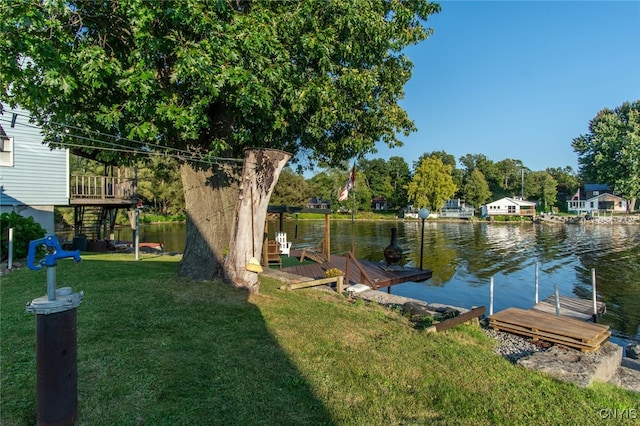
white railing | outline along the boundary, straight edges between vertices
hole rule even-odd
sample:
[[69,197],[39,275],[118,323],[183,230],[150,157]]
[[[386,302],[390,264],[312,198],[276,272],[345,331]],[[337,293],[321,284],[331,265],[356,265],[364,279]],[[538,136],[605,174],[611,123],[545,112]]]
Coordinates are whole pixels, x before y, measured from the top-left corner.
[[70,178],[71,186],[70,194],[72,199],[76,199],[80,198],[87,199],[134,199],[136,187],[134,179],[124,179],[116,177],[94,176],[83,176],[75,175]]

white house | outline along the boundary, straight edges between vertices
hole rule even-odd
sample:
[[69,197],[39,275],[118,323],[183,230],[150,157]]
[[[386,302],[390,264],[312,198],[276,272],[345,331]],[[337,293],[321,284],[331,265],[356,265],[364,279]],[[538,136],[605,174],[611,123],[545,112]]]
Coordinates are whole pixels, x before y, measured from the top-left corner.
[[451,218],[469,218],[474,216],[475,210],[472,206],[467,206],[464,200],[458,199],[451,199],[445,202],[445,206],[440,210],[439,215],[440,217]]
[[44,144],[40,128],[29,122],[30,112],[19,109],[10,109],[5,105],[0,104],[0,213],[13,211],[25,217],[31,216],[50,234],[54,234],[54,205],[69,205],[69,150],[51,149]]
[[535,211],[536,203],[516,198],[506,197],[501,199],[487,204],[481,207],[481,214],[483,217],[494,216],[535,216]]
[[569,212],[574,212],[577,214],[590,213],[588,214],[603,212],[626,212],[628,201],[614,194],[605,192],[606,193],[598,193],[587,199],[581,199],[574,197],[570,200],[567,201]]

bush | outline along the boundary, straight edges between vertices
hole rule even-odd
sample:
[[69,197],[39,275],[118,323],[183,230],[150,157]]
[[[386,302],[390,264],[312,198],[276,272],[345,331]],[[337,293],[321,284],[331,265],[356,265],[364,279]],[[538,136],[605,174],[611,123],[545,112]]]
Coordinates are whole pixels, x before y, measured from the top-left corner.
[[9,213],[4,213],[0,215],[1,244],[2,260],[8,259],[8,228],[14,228],[13,240],[13,250],[14,258],[22,259],[27,258],[30,241],[45,237],[46,232],[38,222],[34,221],[33,217],[24,217],[14,212]]

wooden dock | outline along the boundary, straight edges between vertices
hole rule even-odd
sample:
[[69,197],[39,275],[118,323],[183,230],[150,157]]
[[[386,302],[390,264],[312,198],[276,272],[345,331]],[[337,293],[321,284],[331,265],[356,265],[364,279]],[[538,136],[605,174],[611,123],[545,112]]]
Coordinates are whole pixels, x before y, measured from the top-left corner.
[[[564,296],[559,296],[560,311],[560,315],[579,319],[585,321],[589,321],[594,319],[593,304],[593,300],[582,299]],[[532,309],[543,312],[549,313],[555,315],[556,313],[556,305],[555,296],[553,295],[536,304]],[[606,304],[602,302],[596,302],[596,311],[595,320],[606,313]]]
[[[386,287],[411,281],[416,282],[424,281],[432,277],[432,270],[396,266],[388,267],[385,261],[379,262],[358,259],[358,262],[371,282],[363,282],[361,271],[351,262],[349,270],[349,276],[345,278],[345,285],[360,283],[366,284],[370,286],[375,290]],[[318,279],[325,278],[325,271],[329,269],[336,268],[346,273],[347,257],[334,255],[332,254],[329,261],[320,263],[302,264],[282,268],[282,271],[297,275],[314,279]],[[300,256],[299,252],[292,250],[291,256]]]
[[494,329],[532,337],[534,341],[542,340],[561,344],[588,352],[596,350],[609,339],[611,334],[608,330],[609,326],[587,322],[568,316],[560,316],[534,309],[527,310],[516,308],[508,308],[489,317],[490,325]]

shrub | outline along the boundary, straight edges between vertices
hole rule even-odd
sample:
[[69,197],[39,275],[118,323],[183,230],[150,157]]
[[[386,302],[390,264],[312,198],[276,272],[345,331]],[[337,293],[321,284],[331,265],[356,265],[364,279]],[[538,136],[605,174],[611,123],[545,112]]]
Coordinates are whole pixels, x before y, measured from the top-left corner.
[[325,275],[327,278],[336,277],[344,275],[344,274],[340,269],[336,268],[332,268],[325,271]]
[[30,241],[45,237],[46,232],[39,223],[34,220],[33,217],[24,217],[14,212],[9,213],[4,213],[0,215],[1,244],[2,260],[8,259],[8,228],[14,228],[13,241],[13,248],[14,258],[22,259],[27,257]]

